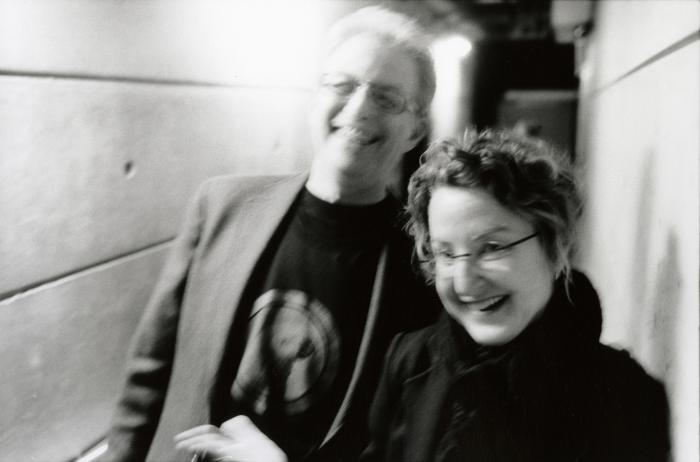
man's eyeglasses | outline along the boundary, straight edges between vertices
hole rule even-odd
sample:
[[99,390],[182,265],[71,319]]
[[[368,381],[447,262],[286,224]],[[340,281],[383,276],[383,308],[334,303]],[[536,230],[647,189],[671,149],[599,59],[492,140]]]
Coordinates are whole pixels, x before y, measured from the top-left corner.
[[537,231],[523,238],[510,243],[504,244],[496,242],[485,242],[479,245],[474,252],[459,254],[453,254],[449,251],[439,250],[433,251],[433,257],[436,265],[445,268],[451,267],[458,259],[472,257],[474,262],[478,264],[499,260],[508,256],[514,247],[531,239],[537,236]]
[[416,111],[417,105],[406,97],[396,88],[379,84],[372,82],[359,80],[343,74],[326,74],[321,77],[320,87],[344,100],[348,100],[359,88],[367,86],[369,95],[373,104],[385,113],[394,114],[399,114],[407,110]]

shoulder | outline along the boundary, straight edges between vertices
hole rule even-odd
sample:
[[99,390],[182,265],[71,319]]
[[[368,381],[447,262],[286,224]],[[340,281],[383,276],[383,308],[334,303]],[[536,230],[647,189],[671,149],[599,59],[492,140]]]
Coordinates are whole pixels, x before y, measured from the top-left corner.
[[596,342],[577,351],[574,355],[567,358],[565,370],[570,371],[570,385],[580,397],[588,397],[582,401],[590,404],[590,411],[611,418],[626,419],[655,407],[659,410],[665,406],[666,398],[663,384],[647,372],[626,350],[609,346]]
[[609,434],[615,434],[618,440],[616,444],[621,448],[634,448],[649,458],[643,460],[663,460],[670,448],[669,425],[669,410],[667,398],[663,383],[646,372],[644,368],[625,350],[599,344],[594,356],[600,380],[597,384],[596,391],[599,401],[600,423],[608,429]]
[[249,204],[259,206],[262,201],[270,201],[278,199],[283,202],[291,202],[305,183],[306,174],[302,173],[293,175],[271,176],[235,175],[218,176],[208,179],[199,186],[194,200],[195,206],[203,216],[214,217],[221,215],[229,216],[236,210]]
[[661,382],[649,375],[645,370],[632,356],[627,350],[601,344],[598,344],[593,352],[593,358],[600,369],[604,374],[608,381],[627,388],[634,387],[649,389],[663,387]]
[[411,332],[407,332],[401,333],[395,336],[387,353],[387,364],[393,376],[407,378],[421,373],[431,368],[434,364],[438,355],[435,343],[435,338],[439,333],[441,329],[439,323],[436,323],[424,328]]
[[609,415],[610,421],[625,422],[625,428],[636,428],[639,434],[649,434],[650,439],[667,433],[668,425],[668,403],[664,385],[661,381],[651,376],[631,355],[628,351],[599,344],[594,358],[600,378],[597,390]]
[[296,173],[298,174],[280,175],[226,175],[213,177],[203,182],[200,186],[197,195],[212,201],[221,200],[251,196],[258,194],[262,190],[281,188],[300,188],[307,178],[307,173]]
[[203,182],[190,202],[186,214],[186,225],[195,224],[202,242],[207,242],[214,237],[222,235],[221,231],[234,229],[229,225],[234,221],[249,221],[258,220],[262,226],[278,223],[281,218],[289,209],[306,181],[306,174],[275,176],[230,175],[214,177]]

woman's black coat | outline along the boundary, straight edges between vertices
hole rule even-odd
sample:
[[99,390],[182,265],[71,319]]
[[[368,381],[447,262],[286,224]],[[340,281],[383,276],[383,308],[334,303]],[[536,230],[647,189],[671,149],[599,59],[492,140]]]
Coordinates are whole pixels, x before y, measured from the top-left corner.
[[521,461],[634,462],[667,460],[669,449],[667,400],[662,384],[652,378],[625,352],[600,344],[600,308],[597,295],[584,274],[576,273],[568,298],[561,282],[556,283],[555,291],[542,316],[505,348],[482,349],[447,315],[431,327],[412,333],[397,335],[388,352],[383,376],[372,407],[370,421],[371,440],[362,461],[466,461],[470,462]]

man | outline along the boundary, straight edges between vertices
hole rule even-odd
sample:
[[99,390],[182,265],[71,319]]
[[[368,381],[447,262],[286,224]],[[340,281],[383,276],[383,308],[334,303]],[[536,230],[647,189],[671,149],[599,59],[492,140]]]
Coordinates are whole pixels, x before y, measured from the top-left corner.
[[416,24],[401,15],[374,7],[360,10],[335,24],[310,117],[315,154],[309,174],[284,177],[222,177],[207,181],[199,191],[136,334],[126,382],[109,435],[108,461],[149,460],[161,461],[188,460],[193,454],[213,460],[324,460],[356,460],[366,440],[365,426],[368,408],[388,342],[397,331],[420,327],[434,319],[438,306],[410,267],[410,246],[396,225],[399,204],[387,194],[403,154],[413,148],[426,133],[426,113],[436,85],[430,54]]

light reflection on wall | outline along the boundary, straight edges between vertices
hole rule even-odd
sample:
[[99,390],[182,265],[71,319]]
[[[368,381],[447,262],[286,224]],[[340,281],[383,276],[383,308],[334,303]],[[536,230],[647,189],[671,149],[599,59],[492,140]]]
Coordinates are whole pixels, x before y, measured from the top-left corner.
[[[307,87],[312,83],[316,70],[324,24],[322,16],[323,10],[318,0],[302,0],[291,2],[283,0],[208,2],[202,8],[187,10],[189,14],[196,14],[196,18],[182,17],[182,25],[187,31],[179,31],[177,36],[198,42],[197,50],[208,49],[208,54],[187,54],[191,59],[189,66],[203,65],[212,73],[214,80],[229,84],[262,86]],[[188,43],[182,43],[183,47],[189,48]]]
[[472,48],[471,42],[465,37],[460,35],[453,35],[437,39],[432,47],[436,70],[437,87],[435,97],[431,109],[431,115],[433,126],[433,138],[451,136],[459,134],[470,121],[470,115],[468,106],[469,92],[468,80],[470,67],[465,62]]

